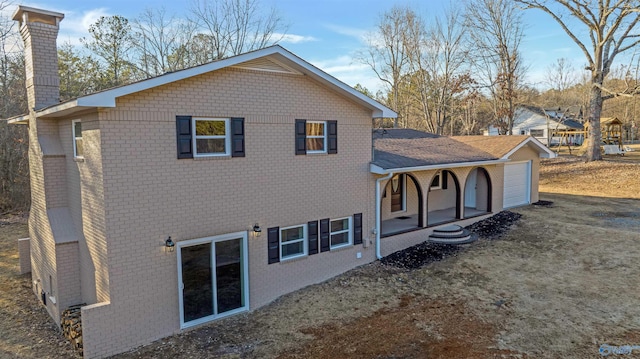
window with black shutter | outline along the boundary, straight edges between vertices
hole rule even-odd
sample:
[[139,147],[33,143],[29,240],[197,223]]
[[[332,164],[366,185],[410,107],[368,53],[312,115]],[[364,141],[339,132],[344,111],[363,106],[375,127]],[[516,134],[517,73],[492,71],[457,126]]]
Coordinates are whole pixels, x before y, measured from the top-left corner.
[[328,144],[327,153],[332,154],[337,154],[338,150],[337,137],[337,121],[333,120],[335,121],[327,121],[327,137],[328,135],[327,144]]
[[358,213],[353,215],[353,241],[354,245],[361,244],[363,243],[362,219],[362,213]]
[[279,227],[272,227],[267,230],[268,234],[268,264],[278,263],[280,260],[280,245],[279,236],[280,232]]
[[245,143],[244,122],[244,118],[204,118],[188,116],[176,116],[177,146],[177,159],[200,157],[213,157],[218,156],[245,157]]
[[245,157],[245,146],[244,123],[244,118],[231,118],[231,157]]
[[325,252],[330,250],[330,234],[329,219],[324,219],[320,221],[320,250],[321,252]]
[[317,254],[318,252],[318,221],[310,221],[307,226],[308,228],[308,251],[309,255]]
[[177,116],[176,119],[177,143],[177,159],[189,158],[193,158],[192,145],[192,139],[191,116]]
[[295,120],[295,155],[318,154],[335,154],[338,152],[337,143],[337,121],[311,121],[300,119]]

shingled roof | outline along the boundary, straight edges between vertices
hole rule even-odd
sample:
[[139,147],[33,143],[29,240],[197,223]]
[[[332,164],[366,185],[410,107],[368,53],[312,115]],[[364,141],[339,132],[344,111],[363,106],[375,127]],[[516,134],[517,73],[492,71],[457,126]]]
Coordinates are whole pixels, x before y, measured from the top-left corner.
[[501,136],[483,136],[480,135],[476,136],[453,136],[452,138],[458,141],[466,144],[478,149],[481,149],[499,158],[501,158],[507,154],[523,142],[529,138],[529,136],[523,135]]
[[499,157],[449,137],[432,134],[410,129],[379,129],[374,132],[374,159],[371,164],[384,170],[405,168],[435,166],[436,165],[498,160]]
[[452,139],[489,153],[494,156],[505,159],[509,157],[515,151],[524,146],[529,146],[537,151],[541,158],[554,158],[555,154],[534,137],[525,135],[513,135],[509,136],[453,136]]

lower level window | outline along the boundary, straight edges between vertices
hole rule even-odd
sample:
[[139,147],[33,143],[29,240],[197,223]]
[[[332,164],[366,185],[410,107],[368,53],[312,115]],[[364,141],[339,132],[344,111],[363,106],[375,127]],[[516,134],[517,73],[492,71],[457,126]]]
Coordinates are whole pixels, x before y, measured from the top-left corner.
[[283,228],[280,229],[280,241],[281,259],[284,260],[306,255],[307,254],[306,237],[306,225],[300,225]]
[[330,221],[330,245],[331,249],[338,248],[343,246],[350,245],[352,241],[350,227],[351,229],[351,217],[347,217]]

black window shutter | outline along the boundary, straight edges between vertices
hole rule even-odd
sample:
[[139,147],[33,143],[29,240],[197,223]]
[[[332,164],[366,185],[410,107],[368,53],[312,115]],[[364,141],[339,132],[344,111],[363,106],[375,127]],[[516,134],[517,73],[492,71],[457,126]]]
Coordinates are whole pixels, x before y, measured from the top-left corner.
[[311,221],[309,222],[308,223],[308,251],[309,255],[317,254],[318,252],[318,221]]
[[244,123],[244,118],[231,118],[231,157],[245,157],[245,146]]
[[176,116],[177,147],[177,159],[189,158],[193,158],[192,141],[191,116]]
[[297,119],[295,123],[295,155],[306,155],[306,120],[299,120]]
[[447,189],[448,181],[448,172],[446,171],[442,171],[441,176],[441,187],[443,190]]
[[320,220],[320,248],[321,252],[325,252],[330,250],[330,238],[329,219],[322,219],[324,220]]
[[279,233],[279,227],[273,227],[267,229],[268,235],[268,264],[277,263],[280,261],[280,256]]
[[335,154],[338,152],[337,141],[337,121],[333,120],[334,121],[327,121],[328,133],[328,151],[327,149],[328,154]]
[[354,214],[353,219],[353,231],[354,245],[361,244],[363,243],[362,221],[362,213],[357,213],[359,214]]

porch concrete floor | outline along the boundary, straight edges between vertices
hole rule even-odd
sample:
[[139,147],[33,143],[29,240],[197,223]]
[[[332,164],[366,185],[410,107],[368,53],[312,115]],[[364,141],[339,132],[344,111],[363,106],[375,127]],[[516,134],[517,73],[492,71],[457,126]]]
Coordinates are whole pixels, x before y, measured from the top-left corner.
[[[381,236],[387,236],[396,233],[401,233],[418,228],[418,214],[406,216],[400,215],[396,217],[381,221]],[[452,222],[456,221],[456,208],[450,208],[428,212],[427,219],[428,227],[444,223]],[[464,214],[466,218],[474,217],[488,213],[488,212],[469,207],[465,207]],[[402,217],[410,217],[408,218],[400,219]]]

